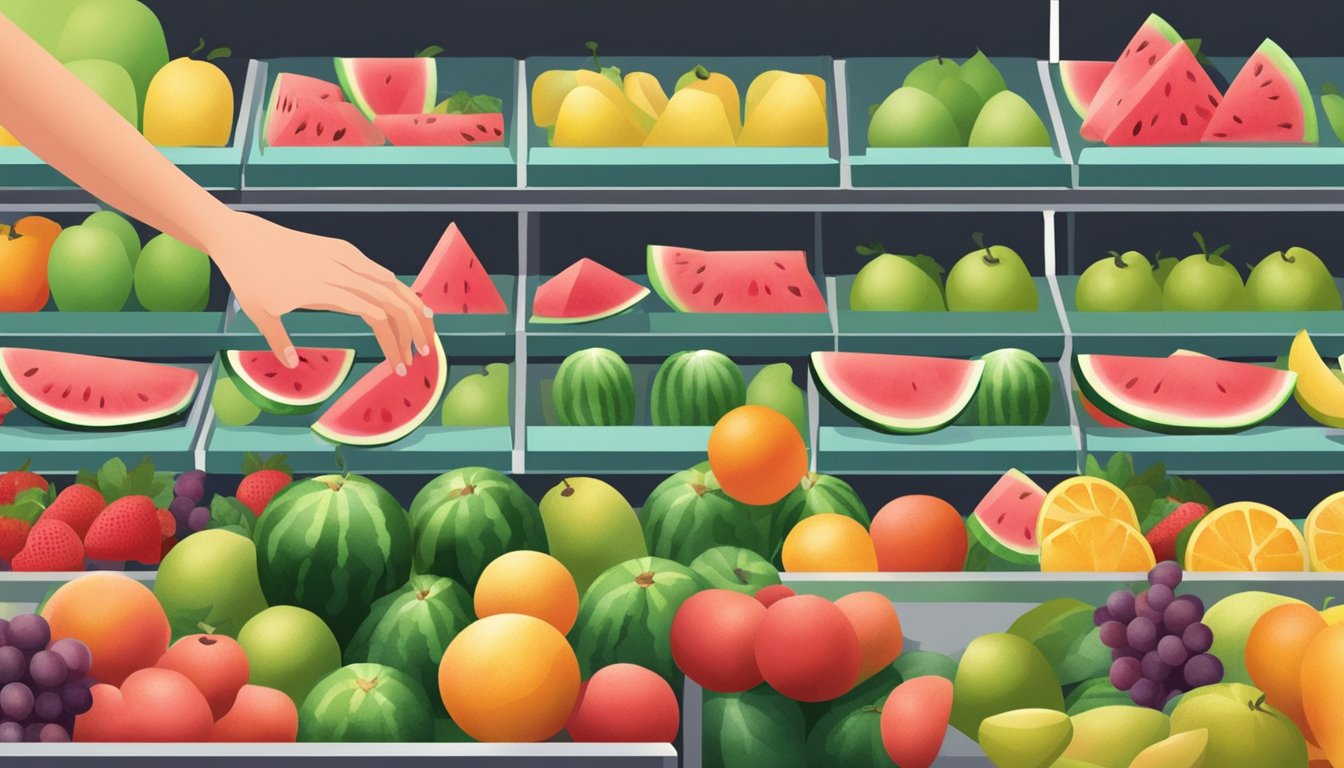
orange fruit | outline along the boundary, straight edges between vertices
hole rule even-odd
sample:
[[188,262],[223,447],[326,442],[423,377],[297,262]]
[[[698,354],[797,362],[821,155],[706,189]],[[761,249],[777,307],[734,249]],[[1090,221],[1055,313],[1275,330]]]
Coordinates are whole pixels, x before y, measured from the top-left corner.
[[1344,624],[1333,624],[1320,631],[1309,644],[1303,657],[1300,675],[1303,710],[1317,744],[1331,764],[1344,767],[1344,676],[1339,673],[1344,664]]
[[1344,571],[1344,491],[1332,495],[1321,501],[1310,513],[1305,524],[1305,539],[1311,570],[1316,571]]
[[708,445],[708,456],[711,469],[721,488],[731,497],[745,504],[760,505],[774,504],[788,495],[808,472],[808,454],[801,435],[790,420],[775,410],[761,406],[749,405],[739,407],[724,415],[712,429]]
[[51,247],[61,230],[60,224],[44,217],[30,216],[16,221],[12,228],[0,224],[0,273],[6,276],[0,283],[0,312],[38,312],[45,306],[49,298],[48,259]]
[[903,633],[898,614],[891,600],[877,592],[866,591],[853,593],[840,598],[834,602],[847,616],[858,635],[861,653],[861,661],[858,682],[863,682],[893,662],[901,654],[903,647]]
[[1065,480],[1053,488],[1046,496],[1038,521],[1037,540],[1043,542],[1053,533],[1067,524],[1093,517],[1103,517],[1116,520],[1138,531],[1139,525],[1133,504],[1121,489],[1106,480],[1087,476],[1080,476]]
[[850,517],[833,513],[825,513],[808,517],[798,522],[788,534],[783,544],[782,559],[786,572],[875,572],[879,566],[873,542],[864,526]]
[[577,700],[580,687],[580,674],[577,659],[566,639],[554,626],[540,619],[520,614],[499,614],[475,621],[455,637],[444,653],[438,672],[439,691],[449,716],[472,738],[486,742],[538,742],[550,739],[562,729]]
[[1304,711],[1302,701],[1302,663],[1310,643],[1327,625],[1320,613],[1310,606],[1302,604],[1287,604],[1273,608],[1261,616],[1252,629],[1248,637],[1244,655],[1246,667],[1255,686],[1265,693],[1267,702],[1295,722],[1309,742],[1315,741]]
[[1196,525],[1188,540],[1184,564],[1187,571],[1287,572],[1307,570],[1306,545],[1302,534],[1290,520],[1277,510],[1255,502],[1236,502],[1214,509]]
[[499,614],[514,613],[536,617],[550,624],[563,634],[567,634],[576,621],[579,605],[579,596],[573,576],[560,561],[547,554],[535,551],[522,550],[507,553],[490,562],[482,572],[475,589],[474,602],[476,615],[481,618]]
[[1044,572],[1147,572],[1157,564],[1151,546],[1138,529],[1109,517],[1095,516],[1069,523],[1054,531],[1041,544],[1040,568]]
[[889,502],[873,518],[869,532],[875,546],[880,571],[962,571],[965,563],[968,544],[965,523],[955,508],[941,498],[925,495],[906,495]]
[[123,575],[112,573],[95,573],[79,577],[63,585],[51,595],[40,614],[50,623],[52,640],[72,638],[85,642],[93,658],[90,674],[97,682],[118,686],[133,672],[153,666],[168,649],[171,633],[169,622],[153,592],[143,584]]

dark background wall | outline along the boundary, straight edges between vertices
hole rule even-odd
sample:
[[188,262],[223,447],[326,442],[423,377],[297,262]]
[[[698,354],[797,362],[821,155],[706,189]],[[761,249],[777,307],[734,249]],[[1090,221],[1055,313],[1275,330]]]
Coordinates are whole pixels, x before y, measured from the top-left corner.
[[1186,38],[1202,38],[1204,52],[1211,57],[1248,55],[1267,37],[1272,38],[1293,56],[1344,56],[1344,3],[1339,0],[1275,0],[1255,2],[1247,0],[1061,0],[1061,59],[1112,59],[1120,53],[1131,36],[1149,13],[1157,12]]

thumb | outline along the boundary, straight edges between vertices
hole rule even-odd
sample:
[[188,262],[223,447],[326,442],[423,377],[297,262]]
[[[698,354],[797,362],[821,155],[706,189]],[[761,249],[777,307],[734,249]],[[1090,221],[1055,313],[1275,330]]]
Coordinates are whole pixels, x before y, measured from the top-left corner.
[[253,320],[259,331],[265,339],[273,352],[282,363],[289,368],[295,367],[299,362],[297,353],[283,324],[279,317],[265,313],[258,313]]

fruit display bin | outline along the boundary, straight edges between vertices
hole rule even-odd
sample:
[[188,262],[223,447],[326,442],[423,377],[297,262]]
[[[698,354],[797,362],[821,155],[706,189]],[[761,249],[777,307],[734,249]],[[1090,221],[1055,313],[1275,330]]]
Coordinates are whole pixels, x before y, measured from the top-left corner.
[[900,79],[924,59],[914,58],[851,58],[844,61],[845,80],[847,91],[849,164],[854,187],[1069,187],[1072,181],[1070,148],[1066,137],[1055,130],[1053,94],[1047,94],[1045,63],[1025,58],[994,58],[1009,89],[1023,97],[1042,119],[1051,137],[1051,147],[966,147],[874,148],[868,146],[869,106],[881,103],[900,83]]
[[[821,76],[826,82],[829,147],[634,147],[578,148],[549,146],[545,129],[536,126],[528,114],[527,186],[549,187],[837,187],[840,182],[839,119],[833,61],[830,57],[612,57],[602,57],[603,66],[617,66],[625,73],[643,70],[655,76],[669,93],[679,77],[699,65],[731,77],[743,97],[754,76],[771,69]],[[524,62],[528,104],[535,79],[546,70],[587,68],[593,64],[591,58],[561,57],[530,57]]]
[[62,312],[54,310],[32,313],[0,313],[0,338],[6,346],[19,346],[78,353],[151,358],[202,357],[223,347],[226,313],[222,308],[216,311],[163,313],[143,311],[101,312]]
[[278,73],[289,72],[334,81],[336,76],[331,58],[275,58],[259,62],[254,72],[252,119],[248,127],[250,138],[244,173],[244,187],[291,188],[399,187],[467,188],[516,186],[518,139],[515,129],[518,99],[516,90],[518,62],[507,58],[436,58],[440,92],[435,99],[436,103],[462,89],[495,96],[502,100],[506,126],[504,143],[477,147],[337,147],[327,148],[293,147],[269,148],[263,146],[262,127],[271,90]]
[[[1050,65],[1052,85],[1066,136],[1076,154],[1074,187],[1231,187],[1337,187],[1344,183],[1344,145],[1335,135],[1319,103],[1322,84],[1339,79],[1344,60],[1329,58],[1294,58],[1317,105],[1319,140],[1318,146],[1246,144],[1127,147],[1109,147],[1081,138],[1082,120],[1070,106],[1065,95],[1058,65]],[[1245,63],[1245,57],[1215,57],[1210,62],[1230,83]]]
[[[259,62],[229,59],[212,62],[227,74],[233,87],[235,119],[228,144],[222,147],[162,147],[158,150],[196,182],[207,189],[234,190],[241,188],[243,162],[248,133],[247,129],[257,102],[253,95]],[[0,176],[6,188],[70,188],[74,184],[25,147],[0,147]]]

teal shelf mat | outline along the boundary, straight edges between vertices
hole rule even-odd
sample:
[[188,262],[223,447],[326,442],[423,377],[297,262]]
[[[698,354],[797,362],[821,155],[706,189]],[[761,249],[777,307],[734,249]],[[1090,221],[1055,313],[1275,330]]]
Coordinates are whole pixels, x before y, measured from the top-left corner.
[[149,358],[206,358],[225,346],[224,328],[225,312],[151,312],[138,310],[117,312],[63,312],[52,309],[34,313],[0,313],[0,338],[6,346],[33,347],[50,350],[109,356]]
[[[829,57],[730,57],[726,58],[656,57],[602,57],[603,65],[620,67],[622,72],[644,71],[655,75],[670,96],[679,77],[699,64],[732,77],[743,99],[753,78],[771,69],[818,75],[827,81],[827,113],[830,138],[828,147],[764,148],[755,147],[587,148],[551,148],[548,144],[545,130],[534,125],[529,111],[528,128],[527,186],[556,187],[837,187],[840,182],[839,136],[833,62]],[[592,60],[572,57],[531,57],[526,60],[528,94],[522,94],[529,104],[532,85],[542,72],[553,69],[589,68]]]
[[[342,446],[341,454],[350,471],[361,473],[399,474],[436,474],[455,466],[483,466],[507,472],[512,469],[513,427],[442,428],[438,407],[429,419],[411,435],[391,445],[371,448]],[[221,424],[211,411],[202,443],[206,472],[235,474],[239,472],[245,454],[249,452],[283,453],[296,473],[326,473],[336,471],[335,447],[317,437],[309,428],[325,410],[325,405],[313,413],[295,416],[263,415],[251,425],[230,428]],[[345,382],[329,402],[333,402],[376,364],[372,361],[358,361]],[[474,365],[453,365],[450,355],[448,391],[465,376],[481,372],[482,367]],[[511,366],[511,388],[518,366]],[[216,376],[221,372],[217,360],[213,369]],[[510,407],[514,401],[511,389]]]
[[[1333,133],[1318,101],[1323,83],[1339,80],[1344,70],[1344,58],[1293,58],[1303,74],[1317,107],[1320,146],[1244,145],[1203,145],[1148,147],[1109,147],[1082,139],[1080,132],[1082,123],[1064,93],[1058,65],[1050,65],[1051,79],[1067,137],[1075,153],[1078,187],[1233,187],[1344,187],[1344,145]],[[1245,63],[1246,57],[1212,58],[1213,66],[1231,82]]]
[[505,140],[502,144],[464,147],[356,147],[322,148],[299,147],[265,148],[261,130],[271,89],[279,72],[290,72],[337,82],[331,57],[268,59],[256,70],[254,92],[255,109],[249,130],[251,137],[243,180],[246,187],[331,188],[354,187],[512,187],[517,185],[516,89],[517,61],[506,58],[437,58],[439,91],[436,103],[460,90],[497,96],[503,101]]
[[1044,90],[1039,62],[1025,58],[993,58],[1010,89],[1027,100],[1043,121],[1051,137],[1051,147],[983,148],[978,147],[868,148],[869,105],[879,104],[902,83],[906,74],[925,59],[904,57],[900,58],[853,58],[845,61],[851,176],[854,187],[1070,187],[1072,170],[1063,138],[1055,134],[1049,103]]
[[1065,336],[1047,278],[1034,278],[1038,300],[1037,312],[980,313],[976,312],[865,312],[848,310],[849,297],[854,275],[842,275],[828,278],[829,300],[836,309],[839,350],[853,351],[952,356],[973,356],[1004,347],[1018,347],[1044,358],[1056,358],[1063,354]]

